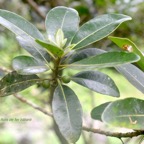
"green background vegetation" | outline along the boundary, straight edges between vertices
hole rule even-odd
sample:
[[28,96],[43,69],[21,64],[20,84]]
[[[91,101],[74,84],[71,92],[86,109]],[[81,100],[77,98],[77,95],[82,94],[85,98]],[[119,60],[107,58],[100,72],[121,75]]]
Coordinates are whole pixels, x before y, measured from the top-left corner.
[[[0,118],[0,144],[58,144],[60,143],[53,130],[52,125],[52,119],[40,112],[35,110],[27,105],[22,103],[12,96],[0,98],[1,105]],[[134,19],[123,24],[111,35],[122,37],[126,37],[130,39],[136,43],[141,50],[143,50],[144,40],[143,42],[144,34],[143,28],[144,22],[144,4],[143,0],[79,0],[75,1],[71,0],[35,0],[37,7],[41,12],[44,16],[53,7],[61,5],[71,7],[77,9],[80,15],[81,19],[81,24],[98,15],[109,13],[120,13],[125,14],[130,16]],[[93,121],[90,117],[90,113],[92,108],[102,103],[109,101],[117,99],[112,97],[102,95],[89,91],[89,90],[72,82],[68,84],[74,89],[80,100],[84,111],[84,124],[95,127],[101,127],[106,128],[104,125],[97,121]],[[27,53],[22,49],[21,49],[12,33],[4,28],[5,27],[0,26],[0,76],[2,77],[5,73],[2,68],[5,67],[11,69],[11,60],[16,56]],[[16,13],[23,16],[34,24],[43,32],[45,32],[44,19],[36,13],[36,12],[28,2],[28,0],[0,0],[0,8],[8,10]],[[143,94],[135,88],[123,77],[117,72],[113,69],[102,69],[102,71],[112,77],[115,82],[120,90],[121,98],[132,97],[132,96],[139,97],[143,98]],[[50,111],[50,106],[45,104],[49,101],[47,96],[48,94],[45,88],[37,86],[33,86],[23,91],[22,95],[26,98],[37,104],[43,108]],[[92,134],[84,132],[81,137],[77,144],[116,144],[114,143],[121,144],[120,140],[116,138],[112,138],[96,134]],[[95,47],[107,50],[118,49],[115,45],[110,42],[107,38],[106,38],[89,47]],[[132,144],[138,143],[138,139],[125,139],[126,142]],[[31,119],[31,121],[21,122],[20,119],[23,118]],[[20,121],[9,121],[11,118],[15,119],[16,117]],[[2,118],[7,118],[8,121],[2,121]],[[73,73],[74,71],[69,70],[67,73]]]

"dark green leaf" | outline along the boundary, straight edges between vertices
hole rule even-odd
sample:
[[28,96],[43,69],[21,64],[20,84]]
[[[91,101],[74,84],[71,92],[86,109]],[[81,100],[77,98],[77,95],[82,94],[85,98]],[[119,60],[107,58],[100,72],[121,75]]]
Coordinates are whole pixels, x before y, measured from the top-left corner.
[[34,57],[24,56],[18,56],[14,58],[12,62],[12,65],[15,71],[16,70],[19,74],[24,75],[30,75],[44,72],[48,70],[48,67],[42,63],[41,63],[33,58]]
[[81,60],[68,65],[64,65],[71,68],[75,68],[76,69],[89,67],[90,68],[97,68],[110,67],[117,66],[121,64],[132,63],[137,61],[141,58],[139,56],[133,53],[121,52],[109,52],[105,53],[91,57],[86,58]]
[[98,55],[104,53],[105,51],[100,49],[94,48],[87,48],[85,49],[79,50],[74,52],[69,58],[68,56],[68,62],[66,63],[70,63],[68,64],[76,62],[89,57]]
[[114,126],[129,128],[137,130],[144,130],[144,100],[133,98],[125,98],[127,99],[119,100],[115,101],[108,105],[104,111],[102,115],[102,120],[107,123]]
[[67,140],[67,141],[71,143],[75,143],[79,138],[81,133],[82,127],[82,109],[79,101],[75,93],[68,87],[64,85],[59,85],[56,89],[54,93],[52,104],[52,106],[54,118],[62,134]]
[[119,14],[104,14],[106,15],[99,16],[87,22],[83,25],[81,27],[74,37],[72,41],[72,44],[76,44],[75,49],[77,48],[81,48],[86,46],[97,41],[98,41],[103,38],[107,36],[115,30],[122,22],[126,21],[131,20],[131,17],[125,15]]
[[4,10],[0,10],[0,24],[4,26],[10,30],[17,35],[17,39],[22,47],[26,49],[31,54],[35,57],[35,56],[42,61],[46,61],[50,58],[49,57],[48,53],[44,50],[42,50],[40,46],[35,42],[35,39],[39,39],[43,40],[44,39],[42,35],[36,27],[20,16],[14,13]]
[[22,17],[14,13],[4,10],[0,10],[0,24],[4,26],[10,30],[17,35],[22,37],[22,38],[29,35],[29,36],[34,38],[37,39],[44,39],[42,35],[37,28],[25,19]]
[[58,47],[47,43],[37,39],[36,42],[48,50],[49,53],[55,56],[55,55],[59,57],[61,57],[64,53],[64,51]]
[[21,91],[35,84],[40,81],[39,77],[35,75],[26,76],[22,75],[20,75],[16,72],[14,72],[16,71],[12,72],[3,77],[0,81],[0,96],[7,96]]
[[34,39],[30,39],[32,38],[28,36],[23,37],[25,36],[22,37],[20,36],[17,36],[17,39],[19,43],[21,46],[22,47],[30,53],[33,57],[42,62],[45,62],[46,65],[50,59],[50,57],[47,51],[42,47],[38,44],[36,43]]
[[93,119],[102,121],[101,117],[103,112],[105,109],[111,102],[107,102],[105,103],[104,103],[94,108],[91,112],[91,116]]
[[81,72],[73,76],[71,79],[75,82],[96,92],[107,95],[116,96],[116,97],[119,96],[119,91],[114,82],[110,77],[105,74],[102,73],[97,71],[83,71],[85,72]]
[[58,29],[62,29],[62,30],[64,33],[65,38],[67,38],[67,43],[70,43],[75,34],[79,27],[79,16],[76,10],[74,10],[74,9],[61,6],[54,8],[51,10],[49,12],[46,17],[46,27],[49,39],[53,40],[54,42],[55,40],[55,35],[58,30]]
[[124,65],[120,65],[122,66],[115,67],[121,74],[125,76],[127,80],[139,90],[143,93],[144,93],[144,72],[140,70],[140,69],[135,66],[131,64],[126,64]]

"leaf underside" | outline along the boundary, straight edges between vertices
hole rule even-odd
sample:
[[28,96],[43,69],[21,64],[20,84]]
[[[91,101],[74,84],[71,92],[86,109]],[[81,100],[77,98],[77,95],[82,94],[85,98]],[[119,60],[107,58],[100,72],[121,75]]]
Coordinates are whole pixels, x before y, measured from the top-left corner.
[[118,71],[119,72],[134,86],[140,91],[143,93],[144,93],[144,72],[142,71],[134,65],[130,64],[126,64],[124,65],[120,65],[122,66],[115,67]]
[[36,74],[44,72],[48,70],[47,66],[46,66],[42,63],[41,63],[32,57],[28,56],[18,56],[14,58],[12,62],[13,69],[19,73],[19,74],[24,75],[29,75]]

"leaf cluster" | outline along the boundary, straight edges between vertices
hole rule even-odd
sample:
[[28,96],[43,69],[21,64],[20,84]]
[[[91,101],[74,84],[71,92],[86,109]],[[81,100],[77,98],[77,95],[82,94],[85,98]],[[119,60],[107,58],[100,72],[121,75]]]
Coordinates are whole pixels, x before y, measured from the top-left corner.
[[[49,11],[46,17],[45,24],[47,35],[46,39],[37,28],[22,17],[14,13],[4,10],[0,10],[0,24],[7,28],[15,34],[18,42],[31,56],[24,55],[18,56],[13,59],[12,64],[14,71],[4,76],[0,81],[0,96],[7,96],[21,91],[35,84],[48,83],[53,98],[52,103],[52,109],[55,120],[63,136],[71,143],[75,143],[80,137],[82,129],[82,107],[78,98],[74,91],[67,84],[72,81],[89,89],[95,92],[116,97],[120,96],[119,91],[114,81],[107,75],[99,71],[99,69],[107,67],[114,67],[121,73],[128,78],[130,82],[143,92],[143,82],[139,76],[143,77],[143,73],[139,68],[129,63],[140,63],[141,59],[141,54],[134,52],[120,51],[110,52],[95,48],[87,48],[85,47],[106,37],[114,31],[123,22],[130,20],[132,19],[128,16],[120,14],[107,14],[96,17],[79,27],[79,15],[77,11],[71,8],[60,6]],[[132,117],[134,111],[135,118],[140,109],[138,106],[136,111],[132,110],[130,114],[127,113],[123,114],[123,110],[127,109],[121,106],[122,113],[118,114],[119,104],[116,107],[117,103],[121,103],[125,104],[128,100],[124,100],[124,102],[119,101],[107,103],[92,110],[92,117],[96,119],[101,119],[102,114],[102,120],[108,123],[118,124],[121,122],[113,119],[113,118],[121,116],[120,118],[128,115],[128,119],[124,118],[127,120],[126,126],[128,122],[133,122],[138,123],[143,122]],[[68,69],[76,69],[79,71],[75,74],[70,76],[68,75],[63,75],[63,71]],[[138,104],[142,100],[128,99],[131,102],[128,108],[132,107],[133,105]],[[45,78],[38,74],[41,73],[46,73],[47,77]],[[129,128],[140,129],[140,126],[131,127]],[[107,119],[107,114],[111,115]]]

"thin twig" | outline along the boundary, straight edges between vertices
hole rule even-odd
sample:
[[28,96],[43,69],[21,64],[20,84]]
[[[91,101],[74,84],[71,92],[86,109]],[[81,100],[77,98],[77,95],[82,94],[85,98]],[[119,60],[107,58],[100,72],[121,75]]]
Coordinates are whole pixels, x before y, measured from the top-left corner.
[[[136,131],[123,133],[119,132],[115,132],[107,131],[99,129],[91,128],[84,126],[81,128],[85,131],[95,133],[104,135],[112,137],[123,138],[129,137],[130,138],[135,137],[140,135],[144,135],[144,131]],[[18,94],[14,94],[14,97],[18,99],[22,102],[27,104],[35,109],[36,109],[47,115],[51,117],[53,117],[53,114],[47,111],[33,103],[27,100]]]
[[18,94],[14,94],[15,99],[16,98],[22,102],[27,104],[35,109],[40,111],[45,114],[51,117],[53,116],[52,113],[51,113],[47,111],[35,104],[27,100]]
[[0,71],[7,72],[8,72],[8,73],[12,71],[2,66],[0,66]]
[[34,9],[37,14],[44,19],[45,19],[46,16],[40,11],[38,5],[36,4],[37,3],[32,0],[26,0],[30,6]]

